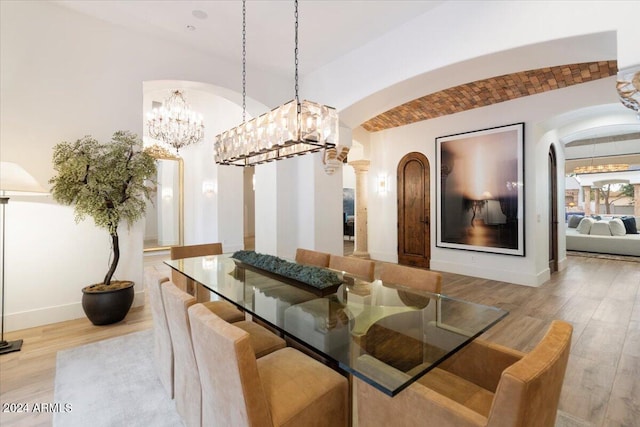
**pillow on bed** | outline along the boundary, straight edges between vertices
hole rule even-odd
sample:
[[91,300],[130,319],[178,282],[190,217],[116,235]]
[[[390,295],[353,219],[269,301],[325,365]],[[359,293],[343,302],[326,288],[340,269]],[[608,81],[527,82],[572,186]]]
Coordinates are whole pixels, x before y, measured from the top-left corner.
[[576,228],[579,224],[582,218],[584,218],[584,216],[580,215],[570,215],[569,218],[568,223],[568,227],[571,228]]
[[639,234],[637,228],[635,217],[631,217],[627,216],[628,217],[622,217],[621,219],[624,225],[626,230],[626,234]]
[[583,217],[580,222],[576,228],[576,231],[580,234],[589,234],[592,224],[595,223],[595,219],[587,217]]
[[623,222],[620,218],[615,218],[609,221],[609,226],[611,234],[611,235],[616,236],[622,236],[626,235],[626,228]]

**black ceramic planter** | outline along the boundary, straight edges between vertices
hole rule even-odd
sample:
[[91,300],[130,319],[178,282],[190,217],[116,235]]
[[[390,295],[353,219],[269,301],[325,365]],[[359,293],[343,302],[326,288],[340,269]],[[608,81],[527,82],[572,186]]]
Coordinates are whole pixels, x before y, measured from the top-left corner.
[[82,306],[87,317],[95,325],[106,325],[118,322],[124,319],[130,308],[133,302],[134,296],[134,282],[128,281],[126,285],[119,289],[102,291],[93,291],[89,290],[92,286],[83,288]]

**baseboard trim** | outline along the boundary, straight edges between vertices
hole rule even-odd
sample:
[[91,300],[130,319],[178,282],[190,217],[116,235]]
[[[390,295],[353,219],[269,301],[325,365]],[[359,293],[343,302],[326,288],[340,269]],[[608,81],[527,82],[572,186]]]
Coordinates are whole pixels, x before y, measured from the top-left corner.
[[561,271],[562,271],[567,268],[568,264],[568,260],[567,257],[563,257],[558,263],[558,270]]
[[[14,313],[5,314],[5,332],[9,332],[61,322],[85,317],[81,302],[79,302],[69,304],[54,306]],[[144,291],[135,292],[134,301],[132,307],[136,307],[144,305],[145,298]]]
[[544,276],[544,272],[535,275],[509,271],[483,268],[466,264],[437,260],[432,258],[430,262],[430,269],[440,271],[453,273],[491,280],[517,284],[526,286],[537,287],[544,283],[540,281]]

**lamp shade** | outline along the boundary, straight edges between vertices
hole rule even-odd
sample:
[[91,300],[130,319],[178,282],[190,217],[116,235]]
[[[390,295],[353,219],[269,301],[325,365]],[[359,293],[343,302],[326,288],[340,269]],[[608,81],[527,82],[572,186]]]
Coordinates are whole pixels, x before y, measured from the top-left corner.
[[0,193],[3,195],[42,195],[47,193],[46,191],[29,173],[16,163],[8,162],[0,162]]

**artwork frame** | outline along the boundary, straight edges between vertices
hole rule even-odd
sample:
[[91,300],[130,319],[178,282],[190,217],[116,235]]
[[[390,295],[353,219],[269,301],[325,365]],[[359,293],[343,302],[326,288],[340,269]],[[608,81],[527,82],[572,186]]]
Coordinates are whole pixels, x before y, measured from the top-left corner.
[[524,122],[506,125],[444,136],[436,138],[436,195],[436,247],[525,257],[524,172]]

